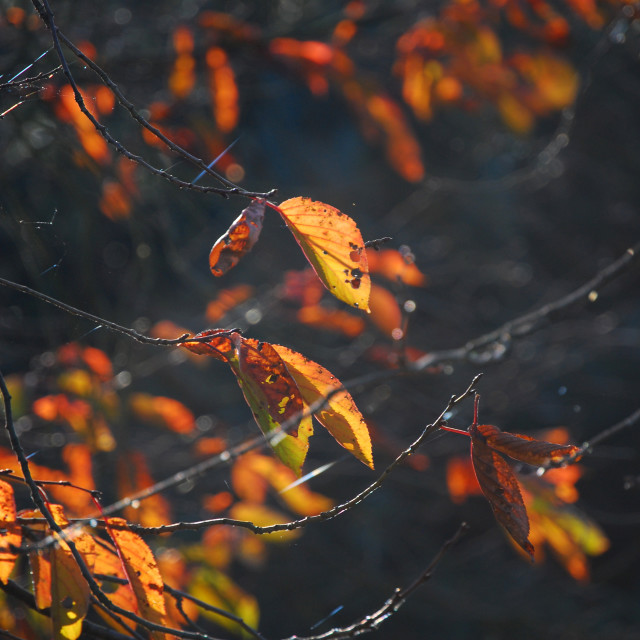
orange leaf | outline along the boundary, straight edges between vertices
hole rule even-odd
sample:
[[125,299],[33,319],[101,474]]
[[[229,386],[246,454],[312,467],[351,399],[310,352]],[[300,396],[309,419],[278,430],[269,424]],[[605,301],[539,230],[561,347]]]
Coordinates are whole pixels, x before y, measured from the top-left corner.
[[[123,498],[154,485],[154,481],[149,471],[145,457],[141,452],[131,451],[119,457],[118,464],[117,482],[119,496]],[[167,498],[157,493],[140,501],[138,508],[128,507],[124,510],[125,517],[130,521],[136,522],[146,526],[160,526],[171,521],[170,507]]]
[[[151,622],[161,625],[165,624],[166,610],[164,596],[164,584],[154,556],[147,544],[136,534],[125,528],[116,528],[109,526],[108,531],[117,549],[127,577],[136,598],[140,615]],[[126,520],[119,518],[106,518],[108,525],[126,526]],[[165,640],[165,633],[153,630],[152,635],[157,640]]]
[[195,337],[211,337],[206,342],[188,341],[182,344],[181,346],[198,355],[206,355],[228,363],[228,359],[232,352],[233,348],[233,344],[228,331],[221,329],[214,330],[208,330],[198,333]]
[[[109,576],[120,580],[127,579],[123,564],[114,547],[103,539],[95,547],[96,553],[93,570],[96,575]],[[138,611],[137,599],[130,584],[121,584],[105,579],[97,579],[103,591],[113,604],[137,615]],[[124,633],[129,633],[126,629],[100,608],[96,608],[98,612],[110,626]]]
[[17,554],[10,551],[11,546],[20,546],[22,539],[21,530],[16,524],[16,509],[14,495],[12,485],[0,479],[0,550],[0,582],[6,583],[10,575],[17,558]]
[[489,447],[484,436],[484,429],[489,425],[480,425],[472,424],[469,428],[469,433],[471,437],[471,454],[475,473],[481,488],[492,509],[497,520],[511,536],[518,545],[533,558],[534,548],[528,539],[529,531],[529,522],[526,510],[516,477],[508,464],[501,455]]
[[505,454],[514,459],[535,466],[545,466],[552,463],[559,464],[564,460],[575,455],[580,451],[579,447],[571,445],[561,445],[533,439],[531,437],[504,432],[492,425],[478,425],[477,428],[488,446],[495,450]]
[[190,433],[195,429],[195,418],[192,412],[180,402],[174,399],[161,396],[154,396],[143,393],[134,393],[130,398],[130,402],[132,410],[140,419],[163,426],[177,433],[185,434]]
[[[371,441],[366,423],[348,391],[344,390],[333,394],[328,400],[326,406],[316,411],[314,415],[336,440],[341,445],[369,467],[373,468]],[[285,363],[286,367],[301,393],[306,406],[310,406],[342,386],[341,382],[323,367],[300,354],[280,345],[273,345],[273,347]]]
[[296,197],[282,203],[279,208],[280,213],[318,276],[333,295],[352,306],[368,311],[369,307],[370,279],[366,252],[360,231],[352,219],[335,208],[320,202],[314,202],[310,198]]
[[413,261],[413,256],[407,253],[406,255],[394,249],[373,250],[369,249],[367,253],[369,264],[370,273],[378,273],[390,280],[394,282],[399,281],[407,285],[416,286],[424,286],[426,283],[426,277],[418,269]]
[[394,338],[402,337],[402,313],[394,295],[385,288],[372,283],[370,302],[371,319],[376,326],[385,334]]
[[265,206],[264,201],[256,200],[249,205],[232,224],[226,233],[217,240],[210,251],[209,262],[211,271],[216,277],[220,277],[236,265],[243,256],[250,251],[258,239],[262,228]]
[[205,314],[207,320],[212,323],[218,323],[229,311],[249,298],[253,295],[253,287],[246,284],[241,284],[230,288],[222,290],[215,299],[210,302],[207,306]]
[[320,305],[302,307],[297,314],[297,319],[303,324],[323,330],[339,332],[348,337],[353,338],[359,335],[365,329],[365,324],[362,318],[345,311],[337,309],[328,309]]

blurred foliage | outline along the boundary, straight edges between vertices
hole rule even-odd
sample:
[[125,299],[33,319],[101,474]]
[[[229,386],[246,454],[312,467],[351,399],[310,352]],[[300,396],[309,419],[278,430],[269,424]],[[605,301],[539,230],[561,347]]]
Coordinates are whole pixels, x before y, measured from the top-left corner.
[[[366,241],[392,235],[381,251],[368,250],[375,294],[371,316],[357,315],[324,292],[277,216],[267,215],[259,243],[222,281],[211,279],[206,259],[212,246],[247,203],[178,189],[114,152],[79,113],[45,30],[29,2],[1,0],[0,10],[0,274],[104,318],[167,337],[210,327],[243,328],[250,337],[292,347],[347,380],[435,350],[461,346],[474,337],[575,288],[640,238],[639,136],[637,81],[640,49],[638,6],[619,2],[494,0],[457,2],[273,0],[52,3],[59,29],[102,67],[141,113],[190,153],[208,162],[229,147],[214,168],[248,190],[278,189],[278,201],[301,195],[328,202],[356,219]],[[527,476],[523,479],[536,547],[545,543],[559,561],[529,568],[501,537],[483,500],[451,501],[445,480],[465,443],[453,437],[434,437],[421,454],[394,473],[382,489],[348,515],[293,535],[255,536],[244,530],[218,528],[151,540],[165,582],[242,612],[271,638],[303,632],[341,604],[345,607],[321,629],[351,622],[415,576],[463,518],[473,527],[431,583],[377,634],[382,637],[496,638],[631,638],[638,627],[638,485],[624,479],[637,476],[639,436],[628,430],[584,460],[579,477],[556,483]],[[106,505],[253,435],[242,393],[221,365],[179,350],[143,346],[4,288],[0,306],[0,365],[10,384],[19,432],[36,476],[103,490]],[[487,420],[509,431],[528,434],[562,424],[575,444],[586,440],[636,409],[640,359],[638,276],[631,274],[605,291],[587,310],[515,342],[503,358],[486,366],[481,388]],[[362,463],[337,457],[334,441],[317,432],[305,471],[334,462],[327,472],[283,494],[289,472],[264,450],[128,509],[126,519],[152,525],[229,513],[258,522],[278,522],[348,498],[374,478]],[[418,378],[389,379],[354,396],[371,429],[377,468],[394,458],[442,408],[450,395],[464,389],[480,365],[457,362]],[[70,55],[71,68],[93,113],[128,150],[189,181],[200,173],[137,125],[92,72]],[[0,607],[0,627],[29,638],[42,626],[13,604]],[[91,510],[89,494],[59,487],[50,492],[74,516]],[[471,407],[465,405],[448,419],[462,429],[471,422]],[[4,441],[0,468],[16,465]],[[460,498],[474,489],[459,475]],[[18,508],[27,506],[27,494],[17,489]]]

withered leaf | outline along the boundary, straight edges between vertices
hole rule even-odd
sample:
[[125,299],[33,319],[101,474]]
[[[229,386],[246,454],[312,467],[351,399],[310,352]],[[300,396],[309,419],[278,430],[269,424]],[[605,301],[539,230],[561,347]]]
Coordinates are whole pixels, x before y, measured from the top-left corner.
[[524,503],[516,477],[509,465],[499,453],[490,447],[484,434],[485,430],[496,429],[488,425],[473,425],[468,428],[471,439],[471,455],[475,473],[482,491],[489,503],[497,520],[511,536],[520,547],[533,558],[534,547],[528,539],[529,533],[529,521]]
[[263,223],[265,208],[265,200],[255,200],[248,206],[232,224],[225,234],[218,239],[211,249],[209,260],[210,269],[214,276],[219,277],[226,273],[237,264],[244,255],[250,251],[259,238]]
[[528,436],[504,432],[492,425],[480,425],[476,428],[481,431],[488,446],[495,450],[505,454],[514,459],[535,466],[545,466],[551,464],[560,464],[564,460],[578,455],[580,448],[573,445],[561,445],[535,439]]

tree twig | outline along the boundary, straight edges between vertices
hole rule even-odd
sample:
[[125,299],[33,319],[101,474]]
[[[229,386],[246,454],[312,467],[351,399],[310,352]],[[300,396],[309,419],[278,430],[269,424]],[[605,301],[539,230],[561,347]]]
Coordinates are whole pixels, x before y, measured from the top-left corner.
[[[73,91],[75,100],[83,114],[87,117],[99,134],[122,155],[142,166],[152,173],[165,179],[182,188],[187,188],[204,193],[212,192],[222,196],[237,195],[266,198],[272,196],[275,190],[266,193],[250,192],[239,187],[213,170],[201,159],[197,158],[169,139],[139,114],[102,69],[85,55],[67,38],[58,30],[53,12],[47,0],[31,0],[44,24],[50,29],[55,51],[61,63],[63,72]],[[138,122],[166,144],[173,151],[202,170],[216,178],[226,188],[200,186],[188,181],[184,181],[169,173],[152,165],[141,156],[130,152],[110,134],[107,128],[99,122],[87,108],[61,47],[61,40],[81,59],[97,73],[103,81],[114,93],[120,102]]]
[[342,640],[352,638],[378,629],[382,623],[395,614],[412,594],[423,584],[431,578],[437,566],[447,551],[451,549],[460,539],[468,529],[467,523],[462,523],[454,535],[445,542],[431,562],[412,583],[403,589],[397,588],[389,599],[376,611],[366,616],[349,626],[332,629],[322,634],[304,637],[292,636],[286,640]]
[[546,321],[554,320],[573,307],[594,301],[598,298],[599,290],[632,268],[640,260],[640,242],[625,251],[623,255],[599,272],[590,280],[573,291],[554,301],[546,304],[468,342],[462,347],[446,350],[431,352],[414,362],[407,365],[412,371],[421,371],[441,362],[467,360],[474,364],[484,364],[501,359],[506,354],[514,339],[521,338],[534,332]]

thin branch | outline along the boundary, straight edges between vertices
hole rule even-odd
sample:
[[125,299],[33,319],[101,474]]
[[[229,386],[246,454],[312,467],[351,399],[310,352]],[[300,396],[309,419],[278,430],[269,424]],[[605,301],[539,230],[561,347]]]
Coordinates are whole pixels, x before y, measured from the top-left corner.
[[[174,346],[179,345],[187,341],[194,342],[204,342],[211,339],[211,337],[202,337],[198,338],[186,333],[174,339],[170,339],[154,338],[140,333],[131,328],[126,327],[74,307],[24,285],[10,281],[0,277],[0,284],[7,287],[36,298],[60,309],[70,314],[93,322],[100,326],[112,331],[123,334],[143,344],[150,344],[158,346]],[[232,329],[228,331],[229,334],[237,331],[237,329]],[[216,335],[225,335],[223,333]]]
[[467,523],[462,523],[452,538],[446,541],[428,566],[412,583],[403,589],[397,588],[389,599],[376,611],[364,617],[350,626],[332,629],[322,634],[304,637],[292,636],[287,640],[340,640],[352,638],[378,629],[382,623],[396,613],[413,593],[423,584],[431,578],[437,566],[447,551],[455,545],[468,529]]
[[461,361],[466,360],[474,364],[484,364],[501,359],[506,354],[513,340],[530,334],[539,329],[545,321],[552,321],[573,308],[598,299],[600,289],[631,269],[640,260],[640,242],[625,251],[625,253],[611,264],[600,271],[590,280],[573,291],[555,301],[544,305],[468,342],[463,347],[440,351],[434,351],[407,365],[413,371],[421,371],[436,364],[449,361]]
[[145,527],[132,524],[128,526],[132,531],[157,534],[183,530],[195,530],[217,525],[230,525],[245,528],[257,534],[266,534],[281,531],[288,531],[301,528],[311,523],[325,521],[335,518],[359,504],[379,488],[398,465],[415,452],[428,436],[440,427],[446,414],[455,406],[475,392],[475,386],[482,374],[478,374],[472,381],[465,391],[458,396],[452,396],[447,405],[433,422],[425,427],[417,439],[406,449],[399,454],[395,459],[380,475],[376,480],[351,499],[319,514],[304,517],[300,519],[286,523],[279,523],[267,526],[260,526],[248,521],[237,520],[230,518],[218,518],[193,522],[182,522],[156,527]]
[[[270,197],[276,190],[265,193],[249,192],[239,187],[208,167],[204,161],[194,156],[165,136],[141,116],[110,79],[104,71],[85,55],[67,38],[58,30],[53,12],[47,0],[31,0],[45,25],[51,32],[54,48],[61,63],[63,72],[73,91],[75,100],[83,114],[87,117],[99,134],[122,155],[142,166],[152,173],[163,178],[180,187],[187,188],[204,193],[212,192],[225,197],[232,195],[241,195],[249,197]],[[166,144],[173,151],[227,186],[224,188],[200,186],[180,179],[152,165],[141,156],[133,154],[111,135],[105,126],[100,123],[88,109],[69,66],[61,46],[61,40],[81,59],[95,71],[114,93],[120,102],[138,122]]]

